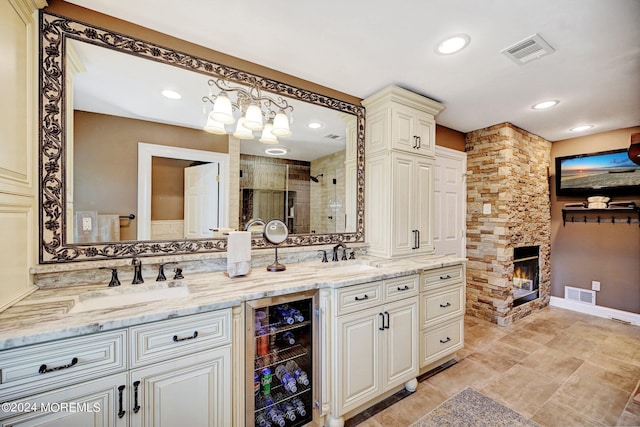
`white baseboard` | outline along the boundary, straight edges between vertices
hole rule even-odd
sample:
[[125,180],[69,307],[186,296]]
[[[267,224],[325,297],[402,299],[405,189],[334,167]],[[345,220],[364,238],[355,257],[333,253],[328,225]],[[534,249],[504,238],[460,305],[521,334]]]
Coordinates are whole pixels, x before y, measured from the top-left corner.
[[556,307],[567,309],[608,319],[615,319],[629,322],[633,325],[640,326],[640,314],[633,313],[596,305],[591,305],[570,301],[562,298],[551,296],[550,299],[550,305]]

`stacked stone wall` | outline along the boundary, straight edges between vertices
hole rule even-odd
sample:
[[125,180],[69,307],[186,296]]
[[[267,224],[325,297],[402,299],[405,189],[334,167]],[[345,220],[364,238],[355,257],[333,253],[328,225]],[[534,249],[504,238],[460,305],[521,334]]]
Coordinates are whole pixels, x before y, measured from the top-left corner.
[[[466,139],[467,165],[467,289],[467,313],[503,325],[509,324],[536,309],[548,305],[550,294],[549,252],[550,248],[550,206],[548,176],[551,143],[539,137],[507,123],[467,133]],[[513,308],[513,247],[540,245],[540,299]],[[482,213],[485,205],[490,205],[492,213]]]

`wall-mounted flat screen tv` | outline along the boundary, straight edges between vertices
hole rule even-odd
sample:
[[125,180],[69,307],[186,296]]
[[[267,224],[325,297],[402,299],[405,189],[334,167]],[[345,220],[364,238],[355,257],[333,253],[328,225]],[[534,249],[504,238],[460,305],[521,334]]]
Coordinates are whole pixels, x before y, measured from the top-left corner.
[[560,157],[556,158],[556,194],[563,196],[588,196],[603,195],[607,196],[620,195],[640,195],[640,165],[633,163],[630,159],[626,149],[618,149],[609,151]]

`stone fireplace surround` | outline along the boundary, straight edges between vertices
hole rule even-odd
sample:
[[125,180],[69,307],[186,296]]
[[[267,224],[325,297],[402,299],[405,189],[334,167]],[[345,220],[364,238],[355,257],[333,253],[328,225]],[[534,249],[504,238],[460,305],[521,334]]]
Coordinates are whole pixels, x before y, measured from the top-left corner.
[[[551,142],[508,123],[504,123],[468,133],[466,137],[467,167],[467,268],[466,313],[502,325],[508,325],[549,304],[550,296],[550,195],[548,175],[550,160]],[[539,298],[515,307],[513,301],[514,247],[539,246]]]

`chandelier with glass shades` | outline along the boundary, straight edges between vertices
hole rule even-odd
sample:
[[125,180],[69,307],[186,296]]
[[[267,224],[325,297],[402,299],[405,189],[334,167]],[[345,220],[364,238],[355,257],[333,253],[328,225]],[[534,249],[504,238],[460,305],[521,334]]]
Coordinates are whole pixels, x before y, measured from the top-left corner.
[[[224,126],[236,123],[232,135],[239,139],[248,140],[254,138],[254,131],[259,137],[259,142],[267,144],[278,144],[278,137],[289,137],[292,133],[289,126],[292,121],[292,113],[294,108],[282,97],[273,98],[263,94],[255,80],[250,80],[248,88],[236,86],[232,86],[226,81],[222,79],[211,79],[207,81],[210,88],[209,96],[203,96],[202,101],[214,105],[208,116],[204,131],[220,135],[229,133]],[[228,93],[236,93],[235,103],[230,98]],[[213,92],[213,87],[217,87],[220,91],[216,96]],[[240,115],[236,122],[235,112]]]

